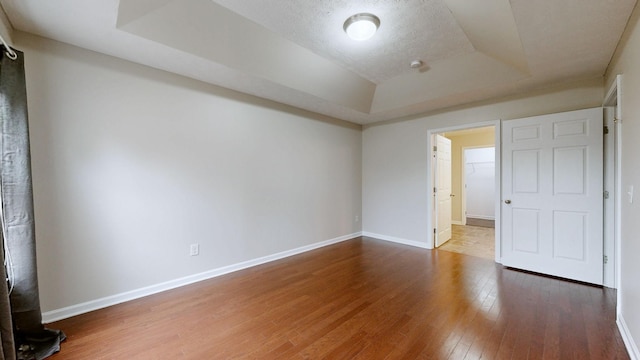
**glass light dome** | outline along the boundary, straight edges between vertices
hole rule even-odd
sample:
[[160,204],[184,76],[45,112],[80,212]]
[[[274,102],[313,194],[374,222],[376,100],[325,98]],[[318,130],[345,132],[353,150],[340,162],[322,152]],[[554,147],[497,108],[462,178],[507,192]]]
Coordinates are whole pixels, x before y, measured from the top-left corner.
[[380,24],[379,18],[372,14],[365,13],[361,13],[352,16],[347,19],[344,24],[344,30],[351,39],[358,41],[363,41],[369,39],[374,35],[378,28]]

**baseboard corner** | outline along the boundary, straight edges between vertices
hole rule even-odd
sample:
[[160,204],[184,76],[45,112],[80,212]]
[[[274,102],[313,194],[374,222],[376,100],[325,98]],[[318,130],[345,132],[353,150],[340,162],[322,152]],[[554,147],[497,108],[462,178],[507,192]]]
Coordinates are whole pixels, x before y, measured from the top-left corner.
[[425,243],[413,240],[409,240],[390,236],[379,234],[362,231],[362,236],[370,237],[381,240],[410,246],[426,249],[429,249],[429,246]]
[[620,315],[618,313],[616,322],[622,338],[626,348],[631,360],[640,360],[640,352],[638,349],[637,345],[632,336],[621,313]]

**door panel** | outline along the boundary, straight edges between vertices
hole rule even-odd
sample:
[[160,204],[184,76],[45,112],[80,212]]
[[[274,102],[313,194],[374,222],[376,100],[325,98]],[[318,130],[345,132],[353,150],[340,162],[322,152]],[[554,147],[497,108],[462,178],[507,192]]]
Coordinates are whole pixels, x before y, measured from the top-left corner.
[[515,151],[513,153],[513,193],[523,193],[538,194],[539,192],[539,156],[539,152],[538,148],[533,150]]
[[602,143],[603,139],[602,109],[598,108],[508,121],[503,122],[502,143],[503,168],[502,177],[502,264],[508,266],[602,285],[603,273],[603,250],[602,221],[603,191]]
[[554,224],[553,228],[554,230],[553,238],[554,242],[554,257],[580,261],[585,261],[585,250],[587,247],[587,235],[586,231],[587,219],[587,213],[579,212],[555,211],[553,220]]
[[577,195],[585,195],[587,174],[586,173],[587,147],[576,147],[574,148],[566,148],[554,149],[553,166],[554,164],[553,179],[553,184],[554,194]]
[[512,212],[513,230],[513,247],[514,251],[521,252],[531,253],[535,254],[539,253],[539,245],[540,235],[539,237],[540,223],[539,219],[540,211],[529,209],[522,209],[514,208]]

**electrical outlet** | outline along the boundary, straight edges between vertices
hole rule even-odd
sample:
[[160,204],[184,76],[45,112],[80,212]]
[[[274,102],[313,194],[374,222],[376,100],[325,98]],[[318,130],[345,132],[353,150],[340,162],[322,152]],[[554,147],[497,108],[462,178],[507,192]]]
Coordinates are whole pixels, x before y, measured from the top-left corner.
[[190,245],[190,256],[195,256],[199,255],[199,244],[197,243]]
[[355,221],[358,222],[360,221],[360,216],[358,215],[355,216]]

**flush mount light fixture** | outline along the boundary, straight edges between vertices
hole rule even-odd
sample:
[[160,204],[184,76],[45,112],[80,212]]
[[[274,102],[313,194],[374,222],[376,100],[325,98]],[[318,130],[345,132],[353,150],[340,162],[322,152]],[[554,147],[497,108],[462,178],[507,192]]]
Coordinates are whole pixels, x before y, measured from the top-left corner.
[[367,40],[373,36],[377,30],[380,24],[380,19],[375,15],[368,13],[359,13],[348,18],[344,24],[344,30],[351,39],[359,41]]
[[410,67],[413,69],[417,69],[423,66],[424,64],[424,62],[420,60],[413,60],[412,62],[411,60]]

